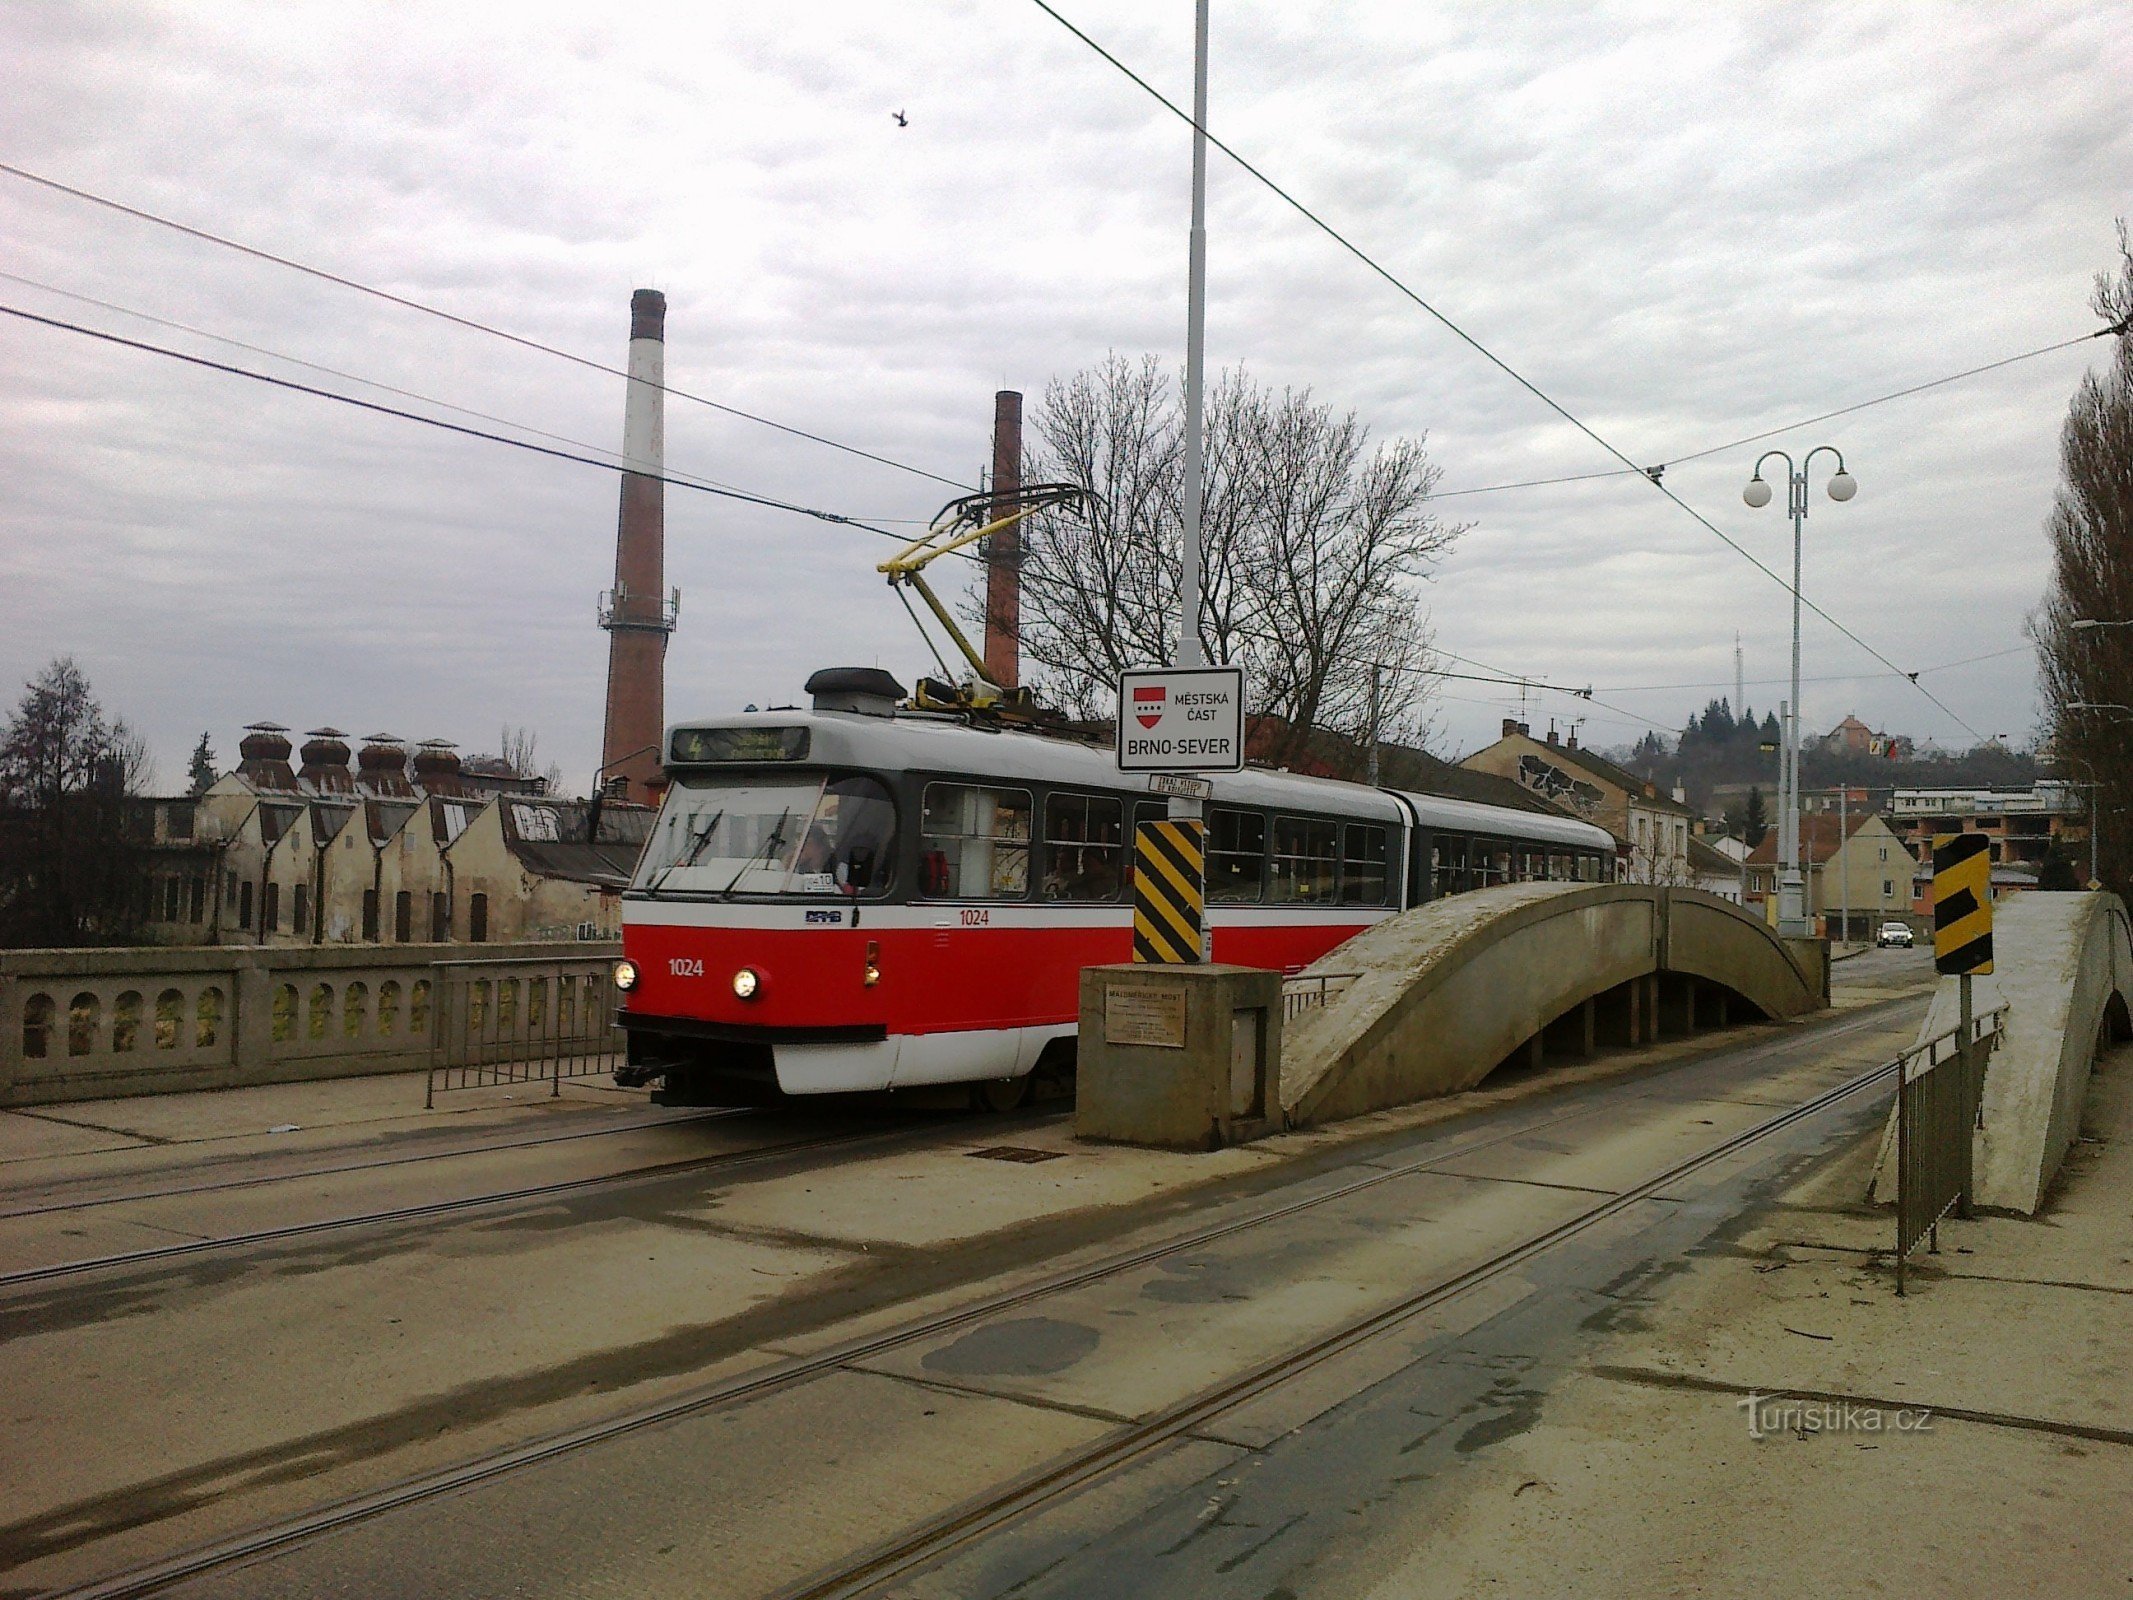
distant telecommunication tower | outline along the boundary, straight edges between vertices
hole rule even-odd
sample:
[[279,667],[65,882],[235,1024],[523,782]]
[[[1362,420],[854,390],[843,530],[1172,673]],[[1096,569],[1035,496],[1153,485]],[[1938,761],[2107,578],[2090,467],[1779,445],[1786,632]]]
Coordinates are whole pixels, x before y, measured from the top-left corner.
[[1736,630],[1735,655],[1735,696],[1731,710],[1737,719],[1745,713],[1745,693],[1743,659],[1740,633]]

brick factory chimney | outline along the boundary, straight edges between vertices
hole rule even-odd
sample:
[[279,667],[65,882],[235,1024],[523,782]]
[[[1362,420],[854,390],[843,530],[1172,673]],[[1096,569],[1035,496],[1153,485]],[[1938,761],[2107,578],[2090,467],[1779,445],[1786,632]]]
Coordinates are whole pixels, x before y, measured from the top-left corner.
[[[989,540],[983,655],[988,676],[1005,689],[1019,684],[1019,578],[1022,562],[1021,528],[1019,524]],[[991,485],[995,496],[1010,496],[1021,488],[1021,450],[1022,394],[1004,390],[996,393],[994,446]],[[1009,502],[997,497],[991,510],[994,520],[1006,512]]]
[[650,801],[659,778],[664,715],[663,666],[668,639],[675,626],[679,592],[668,596],[663,573],[664,341],[665,296],[656,290],[638,289],[632,296],[624,438],[626,468],[621,479],[614,588],[599,602],[600,624],[611,634],[602,758],[601,780],[622,776],[631,800]]

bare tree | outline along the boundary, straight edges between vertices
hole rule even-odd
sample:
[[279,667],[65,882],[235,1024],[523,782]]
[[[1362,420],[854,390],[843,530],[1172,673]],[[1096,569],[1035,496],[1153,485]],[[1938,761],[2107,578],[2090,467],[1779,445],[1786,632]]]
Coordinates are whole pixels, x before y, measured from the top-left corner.
[[136,908],[137,864],[126,831],[126,799],[144,788],[150,776],[145,746],[119,719],[108,721],[74,660],[62,657],[29,683],[0,744],[0,944],[65,946],[120,940],[132,930]]
[[2096,278],[2093,309],[2115,329],[2110,364],[2083,377],[2072,401],[2061,439],[2062,481],[2046,523],[2054,558],[2053,585],[2030,627],[2038,649],[2047,720],[2057,755],[2077,780],[2091,783],[2101,826],[2100,870],[2103,881],[2124,895],[2133,883],[2133,721],[2122,708],[2133,705],[2133,626],[2075,627],[2076,621],[2133,622],[2133,330],[2133,246],[2123,219],[2118,223],[2119,267]]
[[[561,793],[562,773],[559,765],[552,763],[543,771],[537,764],[538,736],[534,731],[522,725],[515,727],[506,723],[500,730],[498,759],[519,776],[540,778],[546,793]],[[478,755],[469,758],[470,762],[491,759]]]
[[[1202,643],[1210,659],[1246,666],[1254,711],[1273,720],[1275,761],[1301,751],[1315,729],[1368,740],[1420,736],[1429,695],[1430,634],[1415,591],[1465,528],[1437,520],[1427,503],[1439,473],[1418,439],[1370,446],[1368,427],[1297,390],[1269,391],[1241,372],[1223,372],[1210,387],[1206,403]],[[1087,492],[1079,511],[1033,517],[1023,540],[1023,647],[1053,695],[1091,716],[1109,712],[1116,674],[1169,659],[1174,646],[1182,537],[1182,412],[1176,387],[1153,356],[1133,362],[1114,354],[1096,368],[1051,383],[1034,415],[1027,479],[1075,482]]]

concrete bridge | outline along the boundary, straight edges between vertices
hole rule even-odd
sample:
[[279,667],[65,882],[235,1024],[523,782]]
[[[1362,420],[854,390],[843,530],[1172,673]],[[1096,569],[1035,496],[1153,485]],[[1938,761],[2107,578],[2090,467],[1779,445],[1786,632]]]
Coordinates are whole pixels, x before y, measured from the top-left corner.
[[1590,1054],[1600,1044],[1628,1046],[1742,1020],[1791,1017],[1828,1004],[1827,947],[1818,941],[1784,941],[1739,906],[1700,891],[1625,884],[1581,885],[1536,882],[1495,887],[1431,902],[1361,934],[1306,972],[1353,979],[1287,1024],[1282,1054],[1281,1102],[1290,1126],[1321,1123],[1470,1088],[1506,1062]]
[[[2079,1130],[2097,1057],[2107,1045],[2133,1038],[2133,933],[2124,904],[2112,893],[2029,893],[2000,902],[1995,909],[1994,974],[1973,979],[1976,1013],[2007,1006],[1999,1044],[1987,1063],[1973,1151],[1977,1206],[2032,1216],[2042,1209]],[[1917,1037],[1921,1043],[1948,1034],[1959,1025],[1959,979],[1943,978]],[[1895,1125],[1892,1112],[1877,1173],[1874,1197],[1893,1204]]]

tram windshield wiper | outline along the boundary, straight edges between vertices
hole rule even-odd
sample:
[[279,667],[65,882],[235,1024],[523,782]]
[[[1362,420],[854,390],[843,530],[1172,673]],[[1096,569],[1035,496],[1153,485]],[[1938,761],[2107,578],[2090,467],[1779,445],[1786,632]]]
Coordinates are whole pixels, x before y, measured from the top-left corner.
[[692,833],[686,853],[662,868],[657,879],[648,885],[647,892],[657,893],[670,874],[681,867],[694,866],[726,813],[722,807],[699,832]]
[[786,806],[762,848],[741,864],[733,876],[719,893],[722,899],[730,899],[739,880],[749,869],[767,858],[774,860],[777,850],[783,841],[785,827],[792,813],[791,806]]

